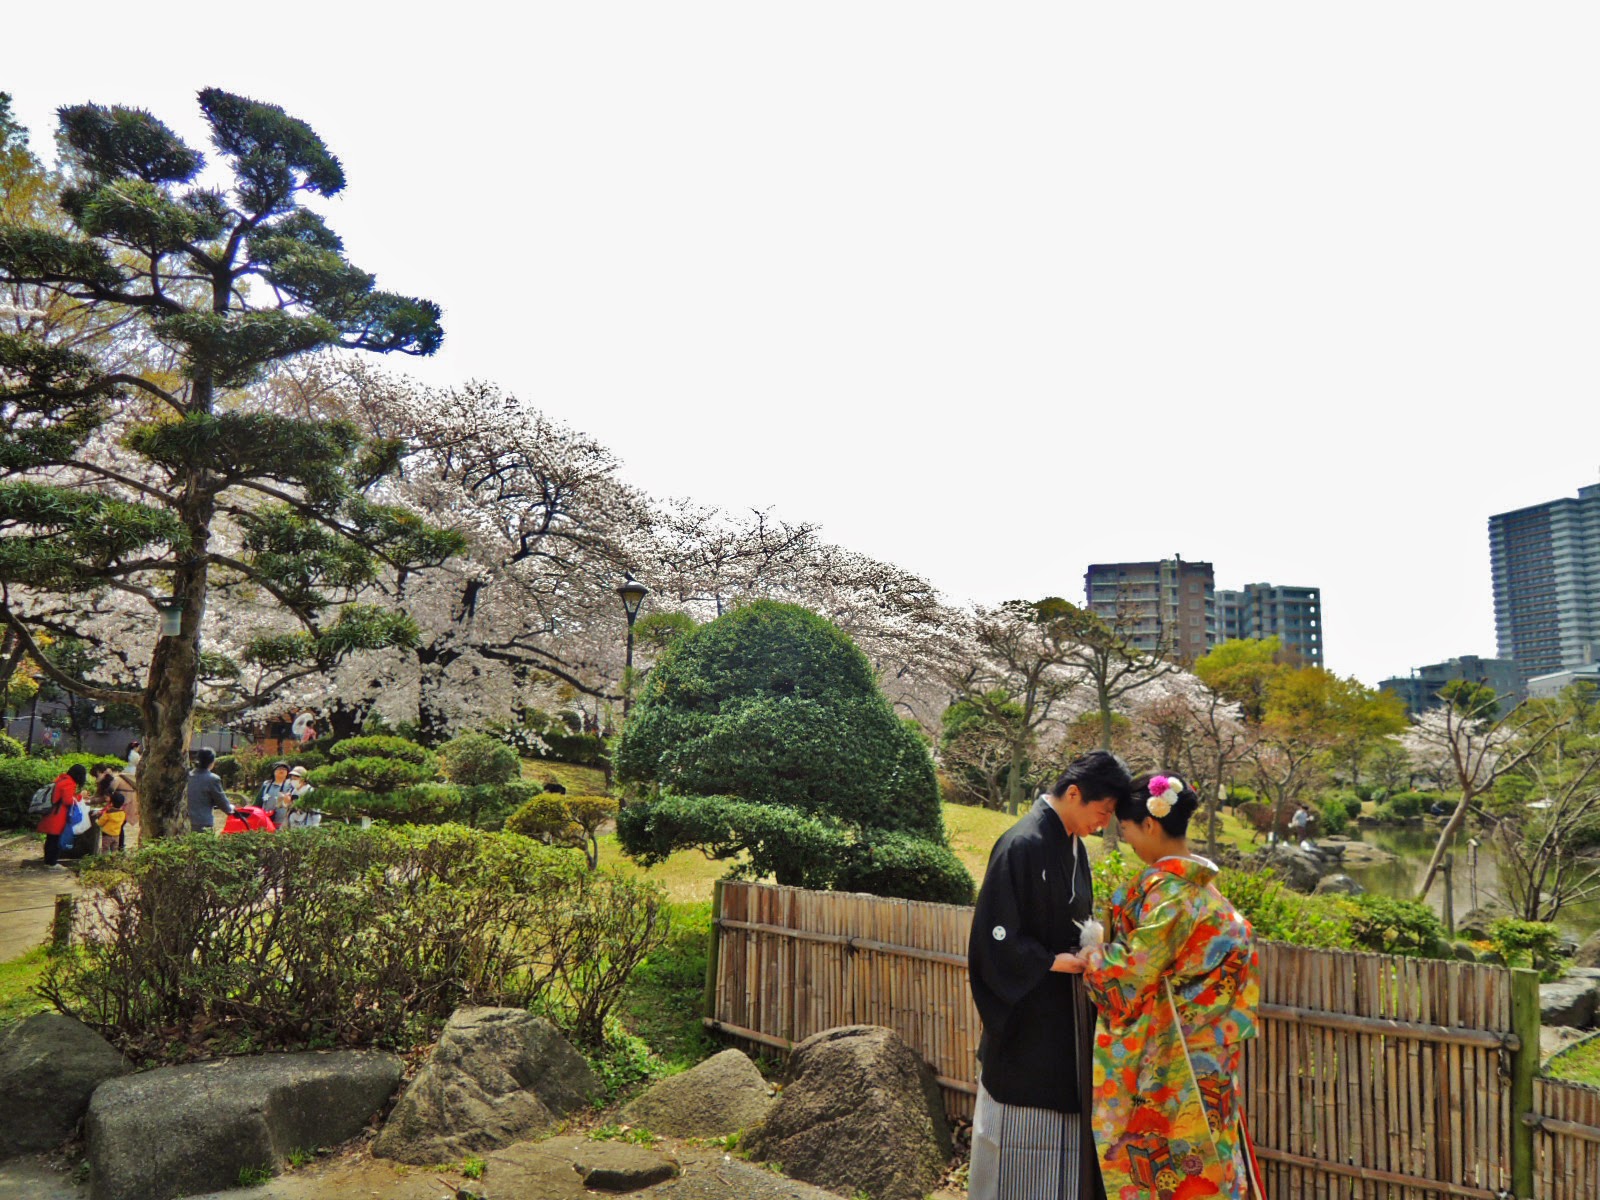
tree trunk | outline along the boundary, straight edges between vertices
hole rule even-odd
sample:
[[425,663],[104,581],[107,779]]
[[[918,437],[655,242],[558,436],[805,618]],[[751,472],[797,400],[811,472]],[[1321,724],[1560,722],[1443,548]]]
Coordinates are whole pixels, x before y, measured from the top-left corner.
[[1470,793],[1464,790],[1461,799],[1442,831],[1417,894],[1418,901],[1425,901],[1452,843],[1464,824],[1470,803],[1476,793]]
[[1006,810],[1009,815],[1015,816],[1019,813],[1023,779],[1023,746],[1013,745],[1010,769],[1008,773]]
[[199,672],[199,634],[207,599],[208,571],[205,555],[212,509],[210,497],[198,498],[199,480],[191,480],[189,496],[185,496],[185,524],[192,538],[192,552],[173,573],[174,593],[184,599],[181,632],[176,636],[159,636],[152,659],[143,705],[143,752],[137,776],[141,842],[190,832],[185,790],[189,773],[188,757]]
[[419,646],[416,653],[419,670],[418,677],[418,739],[424,746],[435,747],[448,740],[450,733],[450,719],[445,702],[445,672],[458,656],[455,652],[435,645]]

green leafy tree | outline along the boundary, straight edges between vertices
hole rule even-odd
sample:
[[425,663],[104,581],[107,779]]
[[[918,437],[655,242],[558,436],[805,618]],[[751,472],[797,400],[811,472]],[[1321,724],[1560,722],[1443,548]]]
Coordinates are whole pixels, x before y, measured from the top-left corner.
[[995,609],[979,610],[972,634],[977,653],[970,661],[961,662],[949,672],[948,682],[966,702],[984,711],[993,729],[1008,733],[1006,812],[1015,815],[1021,806],[1026,786],[1027,763],[1036,755],[1040,732],[1058,715],[1061,703],[1084,682],[1073,660],[1079,610],[1062,599],[1049,597],[1039,601],[1010,600]]
[[977,700],[961,699],[947,707],[941,717],[940,757],[946,771],[964,801],[997,810],[1003,807],[1009,790],[1009,778],[1013,768],[1011,750],[1022,715],[1021,706],[1011,702],[1002,691]]
[[[899,844],[893,834],[921,841],[972,886],[946,845],[933,761],[923,741],[899,720],[879,690],[869,661],[839,629],[807,609],[771,601],[757,600],[676,640],[654,667],[627,724],[618,754],[619,777],[649,791],[643,803],[630,803],[617,817],[622,849],[649,862],[691,845],[718,859],[748,856],[751,867],[786,884],[826,888],[838,877],[843,862],[868,859],[875,840]],[[864,869],[851,877],[862,887],[872,872]]]
[[[58,225],[8,220],[0,226],[0,284],[36,289],[114,325],[148,354],[115,368],[32,327],[0,334],[0,620],[58,684],[90,700],[139,704],[146,748],[139,778],[145,837],[182,833],[186,752],[201,684],[212,712],[247,707],[354,650],[410,644],[417,628],[405,614],[355,602],[383,566],[402,571],[438,563],[460,546],[460,538],[433,530],[408,511],[376,502],[373,491],[401,460],[399,442],[365,442],[351,422],[300,418],[251,409],[248,390],[278,363],[326,346],[430,355],[442,341],[437,305],[377,289],[374,277],[347,261],[340,239],[302,199],[337,195],[346,185],[343,168],[310,127],[277,107],[208,87],[198,97],[222,171],[222,186],[212,186],[205,157],[147,111],[87,104],[59,110],[64,176]],[[56,670],[37,649],[37,598],[66,596],[81,602],[109,592],[182,607],[179,633],[156,639],[142,691],[95,686]],[[214,586],[248,588],[294,625],[263,628],[226,660],[201,649],[201,623]]]
[[1269,691],[1273,681],[1293,668],[1283,661],[1283,646],[1280,638],[1274,636],[1266,639],[1228,639],[1194,662],[1194,673],[1207,687],[1238,706],[1246,722],[1258,725],[1265,719]]

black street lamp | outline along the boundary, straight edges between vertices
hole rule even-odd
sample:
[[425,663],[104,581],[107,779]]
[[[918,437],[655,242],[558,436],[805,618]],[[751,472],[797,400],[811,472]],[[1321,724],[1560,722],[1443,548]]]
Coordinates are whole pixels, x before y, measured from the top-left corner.
[[615,589],[623,604],[627,620],[626,663],[624,681],[623,714],[625,720],[631,707],[631,675],[633,663],[634,637],[634,624],[641,606],[649,591],[644,585],[634,580],[630,573],[625,575],[625,581]]

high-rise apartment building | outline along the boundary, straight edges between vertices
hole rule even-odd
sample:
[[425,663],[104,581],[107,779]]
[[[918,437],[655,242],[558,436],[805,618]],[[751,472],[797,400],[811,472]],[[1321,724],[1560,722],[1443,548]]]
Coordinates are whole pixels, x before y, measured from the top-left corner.
[[1220,590],[1216,591],[1217,640],[1279,637],[1285,647],[1298,655],[1303,665],[1324,666],[1320,588],[1280,586],[1265,583],[1253,583],[1238,591]]
[[1514,663],[1505,659],[1464,655],[1444,662],[1415,668],[1409,676],[1386,679],[1378,685],[1381,690],[1391,692],[1401,697],[1411,715],[1419,715],[1442,704],[1438,694],[1450,682],[1459,680],[1488,684],[1498,695],[1500,712],[1507,712],[1523,699],[1522,683]]
[[1086,607],[1121,631],[1137,648],[1188,663],[1205,654],[1216,642],[1214,574],[1211,562],[1187,562],[1176,556],[1170,559],[1145,562],[1090,564],[1085,575]]
[[1523,680],[1600,662],[1600,483],[1579,489],[1579,495],[1491,516],[1489,528],[1498,650],[1500,657],[1513,659]]

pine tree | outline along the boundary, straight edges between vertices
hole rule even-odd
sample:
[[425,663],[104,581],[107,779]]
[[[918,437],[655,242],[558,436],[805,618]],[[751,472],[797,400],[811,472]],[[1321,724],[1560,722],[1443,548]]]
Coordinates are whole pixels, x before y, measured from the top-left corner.
[[[146,736],[139,783],[147,837],[184,832],[186,757],[199,688],[212,708],[247,707],[352,650],[405,644],[417,635],[408,616],[355,601],[382,565],[403,571],[439,563],[461,544],[401,509],[379,503],[377,490],[404,453],[399,441],[365,442],[351,422],[287,417],[251,408],[248,393],[277,363],[330,346],[427,356],[443,338],[436,304],[376,289],[374,277],[347,261],[340,239],[303,199],[334,196],[346,186],[342,166],[308,125],[273,105],[206,88],[198,100],[229,183],[219,188],[201,179],[207,159],[145,110],[87,104],[59,109],[63,175],[59,222],[9,220],[0,226],[0,283],[33,287],[120,322],[121,337],[139,351],[110,358],[63,346],[23,322],[0,334],[0,619],[49,675],[81,697],[140,705]],[[104,596],[109,590],[182,609],[179,633],[156,638],[142,692],[106,688],[66,676],[38,648],[40,598]],[[222,584],[255,588],[293,619],[292,632],[266,631],[248,646],[249,684],[241,665],[202,651],[200,635],[209,591]]]

